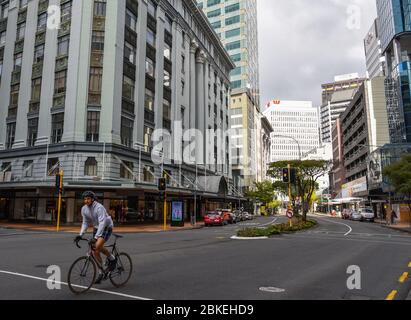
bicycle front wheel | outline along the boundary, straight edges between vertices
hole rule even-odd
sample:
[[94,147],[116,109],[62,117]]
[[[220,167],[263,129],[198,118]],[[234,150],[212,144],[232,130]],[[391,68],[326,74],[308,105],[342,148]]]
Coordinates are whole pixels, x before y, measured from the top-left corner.
[[115,270],[110,273],[109,277],[111,282],[114,286],[118,288],[124,286],[129,280],[131,276],[133,268],[132,263],[131,257],[126,253],[120,253],[117,257],[117,264]]
[[77,294],[81,294],[87,292],[91,288],[94,283],[96,276],[96,266],[93,260],[89,257],[84,256],[79,258],[74,262],[70,268],[68,275],[68,284],[69,288],[73,293]]

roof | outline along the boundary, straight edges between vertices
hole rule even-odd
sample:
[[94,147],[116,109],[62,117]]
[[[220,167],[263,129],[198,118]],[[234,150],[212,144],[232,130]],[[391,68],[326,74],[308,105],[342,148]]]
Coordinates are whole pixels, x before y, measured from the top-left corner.
[[357,90],[357,88],[353,89],[349,89],[345,90],[337,91],[333,93],[331,99],[331,103],[333,103],[351,100],[354,96]]
[[203,191],[221,195],[227,195],[228,193],[228,185],[226,180],[224,176],[200,176],[202,177],[198,177],[196,183]]

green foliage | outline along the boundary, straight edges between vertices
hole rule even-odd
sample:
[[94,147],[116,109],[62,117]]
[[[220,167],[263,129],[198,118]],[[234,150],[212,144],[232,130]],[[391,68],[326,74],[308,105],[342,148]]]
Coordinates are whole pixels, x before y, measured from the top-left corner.
[[394,188],[397,193],[402,194],[408,199],[409,206],[411,210],[411,155],[408,154],[403,156],[400,160],[384,168],[384,175],[386,175],[392,184]]
[[274,235],[278,235],[282,233],[291,233],[311,228],[318,224],[313,220],[303,221],[305,220],[294,218],[292,227],[287,223],[280,224],[276,225],[272,225],[266,228],[249,228],[243,229],[238,231],[237,236],[242,237],[269,237]]
[[270,203],[274,200],[275,196],[275,191],[273,185],[271,181],[262,181],[264,182],[259,182],[255,183],[255,188],[253,191],[249,191],[246,196],[253,199],[258,200],[264,204],[268,204]]

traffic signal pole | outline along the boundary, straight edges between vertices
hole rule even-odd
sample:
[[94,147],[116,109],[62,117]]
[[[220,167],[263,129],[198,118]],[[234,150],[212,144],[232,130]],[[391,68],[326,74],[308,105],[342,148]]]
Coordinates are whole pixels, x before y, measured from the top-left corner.
[[164,192],[164,231],[167,231],[167,199],[166,192]]
[[59,232],[60,226],[61,207],[62,205],[62,197],[63,179],[64,173],[62,169],[59,173],[59,186],[58,193],[59,191],[58,202],[58,207],[57,224],[57,232]]

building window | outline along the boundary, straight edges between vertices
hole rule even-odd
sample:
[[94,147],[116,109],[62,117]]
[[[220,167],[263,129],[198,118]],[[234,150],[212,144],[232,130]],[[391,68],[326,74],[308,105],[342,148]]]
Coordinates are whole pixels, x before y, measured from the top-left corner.
[[106,15],[106,0],[95,0],[94,3],[94,16],[100,16],[105,17]]
[[164,79],[163,77],[164,82],[164,84],[163,82],[164,87],[170,88],[171,86],[171,75],[168,71],[164,70]]
[[33,171],[33,166],[34,164],[32,160],[25,160],[23,164],[23,176],[26,177],[32,177]]
[[133,130],[134,122],[131,120],[124,117],[122,117],[121,124],[121,139],[122,145],[132,148],[133,138]]
[[68,1],[70,2],[67,2],[62,5],[61,6],[61,22],[63,22],[67,21],[71,19],[72,7],[72,1]]
[[144,129],[144,146],[145,152],[151,152],[152,144],[152,135],[154,130],[152,128],[145,126]]
[[171,60],[171,48],[169,44],[165,43],[164,46],[164,57],[169,60]]
[[103,31],[92,31],[92,44],[91,46],[92,50],[103,51],[104,49],[104,42],[105,32]]
[[47,22],[47,17],[48,17],[47,13],[43,13],[38,16],[37,27],[37,32],[40,32],[46,30]]
[[37,140],[38,128],[38,118],[33,118],[35,119],[29,119],[28,122],[28,134],[27,141],[28,147],[32,147],[35,146],[36,138]]
[[137,32],[137,16],[132,12],[128,9],[126,11],[126,26],[127,26],[132,30],[135,32]]
[[94,157],[90,157],[88,158],[87,159],[85,163],[84,172],[84,174],[85,176],[96,177],[97,175],[98,164],[95,158]]
[[60,37],[58,40],[58,45],[57,56],[61,56],[68,55],[69,51],[69,42],[70,40],[69,35],[65,35],[67,36]]
[[124,53],[124,57],[126,61],[130,63],[135,65],[136,63],[136,48],[132,45],[127,42],[125,42]]
[[1,33],[0,31],[0,47],[5,45],[6,41],[6,31],[2,31]]
[[154,32],[150,29],[147,29],[147,43],[153,47],[155,47],[156,43],[156,36]]
[[181,82],[181,95],[184,96],[185,92],[185,82],[183,79]]
[[3,4],[2,3],[1,10],[1,18],[4,19],[8,17],[9,9],[9,4],[8,2]]
[[154,111],[154,94],[151,90],[147,89],[146,88],[145,95],[145,107],[147,110]]
[[103,72],[103,68],[90,67],[89,90],[89,94],[88,103],[94,105],[100,105],[101,103],[102,80]]
[[185,73],[185,57],[186,56],[182,55],[181,64],[182,62],[181,71],[184,75]]
[[124,75],[123,76],[123,97],[128,99],[132,101],[134,101],[135,83],[132,79]]
[[147,2],[147,6],[148,14],[155,18],[156,16],[156,7],[152,0],[148,0]]
[[59,172],[60,163],[59,162],[59,158],[49,158],[47,164],[47,166],[48,176],[52,176],[58,174]]
[[57,72],[55,75],[55,85],[54,94],[58,94],[66,92],[67,69],[63,71]]
[[15,139],[16,123],[8,123],[7,126],[6,147],[6,149],[11,149],[14,143]]
[[171,18],[166,15],[165,20],[165,30],[171,34],[172,34],[172,26],[173,22]]
[[16,106],[18,105],[18,101],[19,93],[20,84],[16,84],[11,86],[10,97],[10,106]]
[[154,183],[155,178],[154,171],[154,167],[150,166],[144,166],[143,172],[143,176],[144,182],[150,183]]
[[87,126],[86,141],[89,142],[98,142],[99,140],[99,132],[100,116],[100,112],[96,111],[89,111],[87,115]]
[[14,55],[14,71],[18,71],[21,70],[22,62],[22,53],[19,53]]
[[37,79],[32,80],[32,84],[31,99],[33,101],[39,101],[41,96],[41,88],[42,80],[41,78],[37,78]]
[[171,118],[171,105],[169,101],[165,99],[163,101],[163,118],[166,120],[170,120]]
[[134,166],[132,162],[124,161],[122,161],[120,167],[120,178],[130,180],[134,180],[133,178],[133,174]]
[[46,45],[42,44],[35,47],[34,56],[34,63],[39,63],[43,62],[44,58],[44,50],[45,46]]
[[25,30],[26,25],[24,21],[23,23],[18,24],[17,27],[16,41],[20,40],[24,38]]
[[154,61],[147,57],[146,58],[146,74],[154,78],[155,76],[155,65]]
[[[182,32],[182,48],[185,48],[185,44],[186,34],[183,30]],[[185,7],[184,8],[185,10]]]
[[19,0],[19,8],[22,9],[26,7],[27,7],[28,1],[29,0]]
[[55,144],[60,143],[62,138],[64,126],[64,113],[59,113],[61,114],[56,114],[52,115],[52,133],[51,140],[52,144]]

